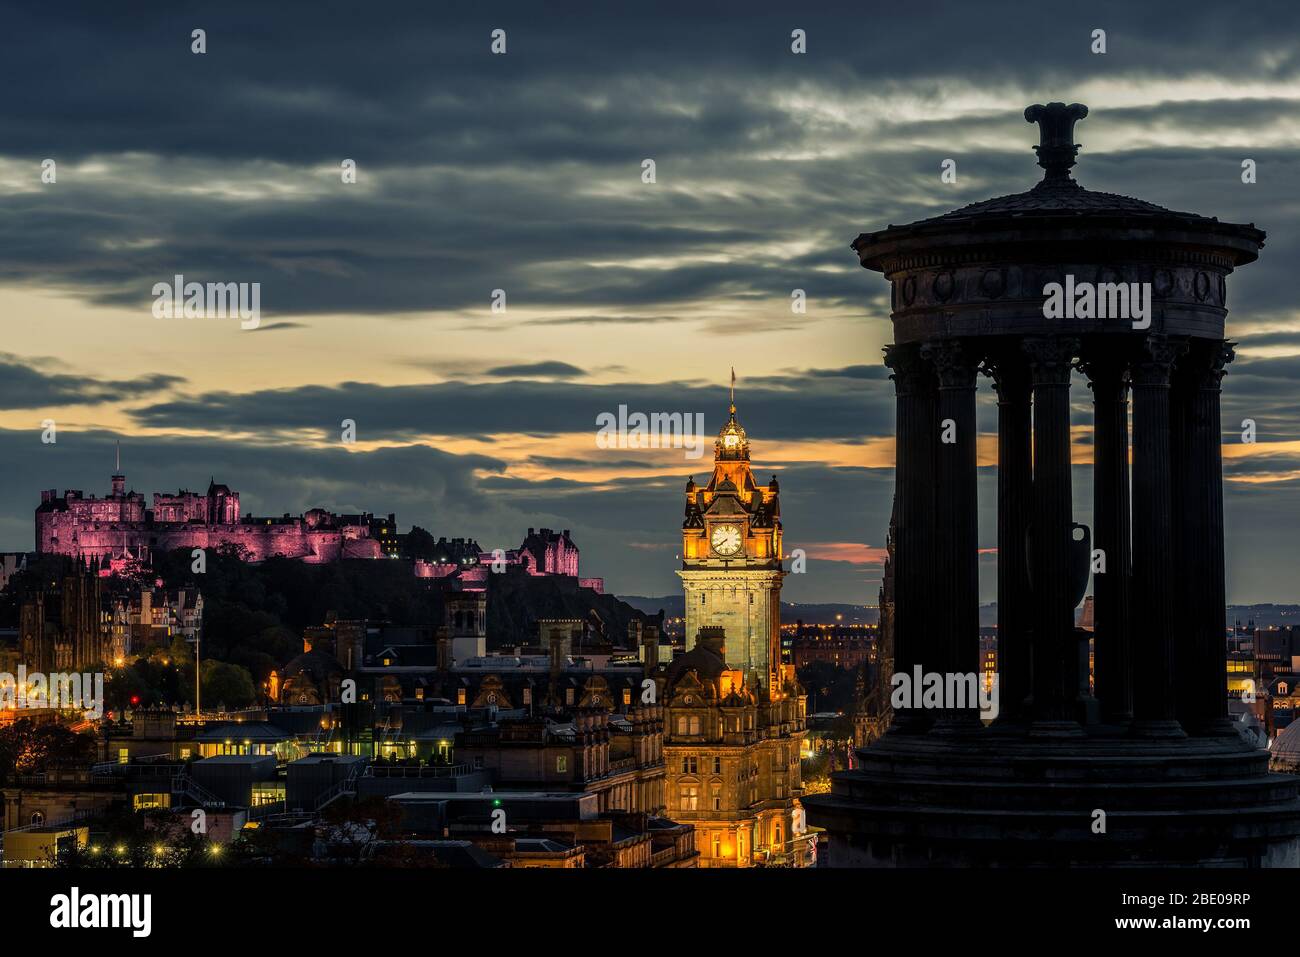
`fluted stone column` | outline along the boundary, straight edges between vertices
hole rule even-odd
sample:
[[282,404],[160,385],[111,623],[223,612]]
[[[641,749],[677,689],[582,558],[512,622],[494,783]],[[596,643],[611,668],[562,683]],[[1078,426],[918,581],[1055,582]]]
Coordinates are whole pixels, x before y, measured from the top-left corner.
[[1169,409],[1169,442],[1171,505],[1170,554],[1184,558],[1186,563],[1170,581],[1170,602],[1172,626],[1175,717],[1184,732],[1194,725],[1189,710],[1196,696],[1188,692],[1202,666],[1200,658],[1202,648],[1193,638],[1198,601],[1186,602],[1202,577],[1189,550],[1196,548],[1188,539],[1194,520],[1188,513],[1192,490],[1189,459],[1187,404],[1179,384],[1186,376],[1187,355],[1176,359],[1170,378]]
[[1132,568],[1128,436],[1128,359],[1116,354],[1113,346],[1103,341],[1086,351],[1079,368],[1088,376],[1094,399],[1094,465],[1093,469],[1094,527],[1093,547],[1104,555],[1104,570],[1093,574],[1095,695],[1099,700],[1103,722],[1125,723],[1133,718],[1133,687],[1131,585]]
[[997,588],[998,622],[997,648],[1000,720],[1009,721],[1021,718],[1024,701],[1031,694],[1030,647],[1031,614],[1026,550],[1032,489],[1032,443],[1031,380],[1028,359],[1020,350],[1008,347],[993,353],[984,364],[998,394],[998,519]]
[[1075,716],[1078,693],[1078,650],[1075,638],[1069,565],[1073,527],[1072,510],[1069,387],[1073,358],[1078,349],[1078,340],[1061,337],[1030,337],[1022,344],[1030,359],[1033,388],[1033,491],[1030,540],[1030,577],[1032,585],[1033,654],[1033,722],[1029,733],[1037,735],[1066,735],[1083,734]]
[[1132,489],[1135,631],[1134,732],[1151,737],[1179,737],[1185,735],[1176,718],[1175,632],[1173,582],[1173,482],[1171,464],[1170,387],[1173,362],[1187,345],[1160,335],[1150,335],[1144,341],[1141,354],[1133,365],[1133,474]]
[[[936,493],[935,564],[936,656],[923,664],[930,670],[957,675],[980,674],[978,630],[978,544],[976,382],[979,357],[968,350],[959,339],[924,345],[921,354],[933,363],[938,381],[937,413],[931,427],[939,440],[935,449]],[[945,711],[936,732],[976,726],[978,713],[971,701],[967,709]]]
[[1231,343],[1219,340],[1192,340],[1188,355],[1177,362],[1171,402],[1177,411],[1179,455],[1174,464],[1182,479],[1178,484],[1178,508],[1174,514],[1175,537],[1181,557],[1188,563],[1187,573],[1174,583],[1177,606],[1185,610],[1175,650],[1180,678],[1176,715],[1189,733],[1230,735],[1236,733],[1227,716],[1224,555],[1220,393],[1225,367],[1235,357]]
[[[886,348],[885,362],[893,371],[896,394],[896,463],[895,490],[898,518],[894,560],[895,604],[894,610],[895,672],[911,675],[914,664],[932,671],[932,610],[935,603],[933,571],[934,555],[935,464],[937,384],[931,364],[920,356],[920,346],[892,345]],[[907,708],[895,709],[889,733],[915,733],[927,729],[934,715]]]

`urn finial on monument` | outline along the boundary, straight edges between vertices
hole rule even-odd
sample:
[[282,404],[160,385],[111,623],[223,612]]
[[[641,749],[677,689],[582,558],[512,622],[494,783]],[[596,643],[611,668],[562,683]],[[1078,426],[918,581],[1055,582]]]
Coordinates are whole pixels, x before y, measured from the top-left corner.
[[1080,145],[1073,142],[1075,122],[1088,116],[1089,111],[1086,105],[1075,103],[1067,105],[1061,102],[1053,102],[1045,105],[1037,104],[1027,107],[1024,113],[1026,121],[1040,124],[1040,145],[1035,147],[1039,165],[1045,170],[1044,182],[1069,181],[1069,169],[1074,166]]

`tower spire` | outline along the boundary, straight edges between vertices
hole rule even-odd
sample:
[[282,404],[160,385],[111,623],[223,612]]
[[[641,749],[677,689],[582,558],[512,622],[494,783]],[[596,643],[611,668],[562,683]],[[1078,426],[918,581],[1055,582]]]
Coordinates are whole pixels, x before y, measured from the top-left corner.
[[120,462],[120,439],[116,441],[115,464],[115,471],[111,478],[111,491],[113,496],[123,496],[126,494],[125,485],[125,478],[121,471]]
[[734,365],[731,369],[730,404],[730,414],[734,417],[736,410],[734,392],[735,394],[735,385],[736,379]]

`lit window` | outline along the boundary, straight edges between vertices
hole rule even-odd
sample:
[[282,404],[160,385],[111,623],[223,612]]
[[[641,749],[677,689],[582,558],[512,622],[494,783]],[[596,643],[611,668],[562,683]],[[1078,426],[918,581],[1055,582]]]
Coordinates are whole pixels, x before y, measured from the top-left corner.
[[559,755],[556,759],[556,769],[557,773],[567,773],[567,755]]

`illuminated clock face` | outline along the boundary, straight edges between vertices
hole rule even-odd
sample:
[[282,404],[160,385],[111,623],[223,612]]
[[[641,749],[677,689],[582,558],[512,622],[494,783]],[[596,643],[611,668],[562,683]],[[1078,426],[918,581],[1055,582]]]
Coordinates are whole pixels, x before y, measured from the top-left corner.
[[725,556],[735,555],[741,548],[741,530],[737,525],[725,524],[714,527],[710,539],[713,549],[719,554]]

